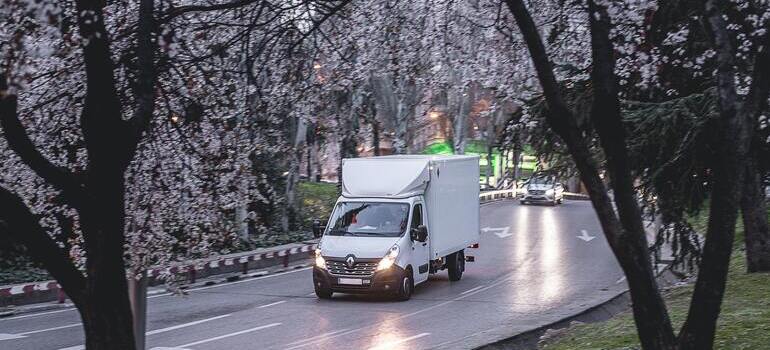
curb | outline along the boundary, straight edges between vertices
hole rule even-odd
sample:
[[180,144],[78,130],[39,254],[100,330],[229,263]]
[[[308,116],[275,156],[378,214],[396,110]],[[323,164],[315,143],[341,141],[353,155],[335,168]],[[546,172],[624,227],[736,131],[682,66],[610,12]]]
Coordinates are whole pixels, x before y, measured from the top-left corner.
[[[190,284],[195,284],[198,279],[212,276],[238,272],[242,274],[248,274],[249,270],[282,265],[287,268],[290,262],[309,258],[313,253],[318,243],[308,241],[292,247],[274,249],[258,250],[187,262],[165,267],[155,267],[148,270],[149,285],[153,286],[165,283],[161,277],[177,275],[185,276]],[[0,307],[16,306],[55,301],[62,303],[66,300],[66,296],[56,281],[44,281],[0,287]],[[288,244],[293,245],[298,243]]]
[[[567,329],[574,323],[593,323],[607,320],[629,309],[631,306],[630,288],[625,290],[615,295],[603,302],[586,308],[571,315],[547,324],[483,345],[474,348],[474,350],[531,349],[538,349],[539,342],[546,337],[550,338],[554,334],[558,335],[562,331]],[[676,283],[682,279],[671,270],[671,265],[669,265],[657,275],[658,287],[664,289]]]

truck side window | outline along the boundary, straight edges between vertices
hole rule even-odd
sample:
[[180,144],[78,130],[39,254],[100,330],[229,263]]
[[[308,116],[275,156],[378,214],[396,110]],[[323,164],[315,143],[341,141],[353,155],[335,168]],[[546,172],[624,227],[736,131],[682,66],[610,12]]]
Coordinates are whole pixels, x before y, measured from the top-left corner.
[[421,204],[418,204],[414,206],[412,217],[412,221],[411,228],[412,228],[416,229],[418,226],[423,225]]

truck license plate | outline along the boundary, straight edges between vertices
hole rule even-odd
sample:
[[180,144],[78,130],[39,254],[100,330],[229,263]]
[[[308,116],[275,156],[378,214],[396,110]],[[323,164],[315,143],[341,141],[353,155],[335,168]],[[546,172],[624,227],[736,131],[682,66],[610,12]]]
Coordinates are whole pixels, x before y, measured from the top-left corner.
[[338,283],[338,284],[353,285],[361,285],[363,284],[362,279],[350,278],[339,278]]

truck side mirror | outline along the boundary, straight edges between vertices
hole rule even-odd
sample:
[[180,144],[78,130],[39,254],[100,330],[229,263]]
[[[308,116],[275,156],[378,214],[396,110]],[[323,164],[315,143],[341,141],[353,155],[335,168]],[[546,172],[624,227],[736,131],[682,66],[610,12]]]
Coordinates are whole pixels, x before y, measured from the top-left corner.
[[415,232],[416,240],[420,242],[424,242],[426,241],[428,236],[427,227],[424,225],[419,225],[415,230]]
[[312,228],[313,236],[316,238],[321,237],[322,233],[325,228],[324,226],[321,226],[321,223],[319,219],[315,219],[312,223]]

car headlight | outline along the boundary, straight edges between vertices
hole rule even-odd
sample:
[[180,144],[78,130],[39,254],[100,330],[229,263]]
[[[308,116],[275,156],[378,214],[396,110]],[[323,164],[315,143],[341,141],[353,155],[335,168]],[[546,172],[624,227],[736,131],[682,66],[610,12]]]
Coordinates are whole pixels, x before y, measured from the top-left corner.
[[316,257],[315,258],[315,265],[320,268],[326,268],[325,260],[322,256],[321,251],[320,249],[316,249],[315,252]]
[[549,189],[545,191],[546,195],[550,195],[549,196],[554,194],[554,189]]
[[388,252],[380,261],[378,265],[377,270],[385,270],[390,268],[394,263],[400,252],[399,246],[395,245],[390,248]]

